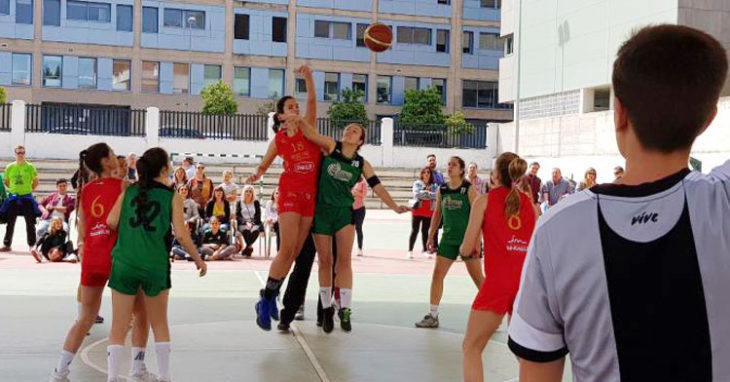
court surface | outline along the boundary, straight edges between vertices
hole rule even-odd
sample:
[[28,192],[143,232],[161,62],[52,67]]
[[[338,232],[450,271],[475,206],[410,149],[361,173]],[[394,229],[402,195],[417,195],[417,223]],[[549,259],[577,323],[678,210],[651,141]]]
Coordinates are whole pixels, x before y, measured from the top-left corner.
[[[267,272],[270,261],[258,257],[257,247],[253,259],[209,263],[209,276],[198,278],[192,263],[173,262],[169,312],[173,349],[171,370],[174,381],[405,381],[461,381],[461,345],[471,302],[477,292],[461,262],[455,263],[446,281],[440,312],[441,327],[437,329],[416,329],[413,324],[428,312],[429,287],[433,261],[419,257],[420,237],[416,244],[415,259],[407,260],[405,256],[410,228],[410,214],[398,215],[390,211],[369,210],[365,222],[365,257],[353,257],[355,276],[353,304],[353,331],[345,334],[337,326],[332,334],[326,335],[314,324],[317,293],[316,262],[308,289],[304,321],[295,321],[291,333],[264,332],[255,325],[254,303]],[[0,381],[45,381],[56,362],[66,333],[76,316],[75,296],[80,270],[77,264],[36,264],[24,244],[24,227],[20,218],[16,227],[14,252],[0,255],[0,375]],[[71,367],[71,381],[106,381],[106,339],[111,322],[110,294],[107,290],[100,310],[107,322],[94,326]],[[506,322],[487,347],[483,355],[486,381],[517,381],[517,362],[506,347]],[[154,372],[156,368],[153,347],[148,345],[147,365]],[[129,351],[121,370],[127,374]],[[4,234],[6,226],[0,226],[0,234]],[[570,373],[566,372],[565,381],[571,380]]]

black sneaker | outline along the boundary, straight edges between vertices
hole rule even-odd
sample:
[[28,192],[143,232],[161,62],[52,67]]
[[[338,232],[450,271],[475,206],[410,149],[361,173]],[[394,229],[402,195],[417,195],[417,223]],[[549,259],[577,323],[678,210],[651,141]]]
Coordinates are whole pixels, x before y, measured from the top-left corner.
[[324,332],[329,334],[333,331],[334,327],[334,307],[331,307],[323,309],[323,317],[322,328]]
[[101,315],[100,317],[98,314],[94,321],[95,324],[100,324],[104,323],[104,319]]
[[4,246],[0,248],[0,252],[10,252],[12,250],[10,246],[4,245],[6,246]]
[[342,330],[346,332],[350,332],[352,329],[351,324],[351,320],[350,318],[352,313],[350,308],[343,308],[338,311],[338,315],[340,320]]
[[278,330],[282,332],[288,332],[290,329],[290,324],[282,321],[281,320],[277,326]]

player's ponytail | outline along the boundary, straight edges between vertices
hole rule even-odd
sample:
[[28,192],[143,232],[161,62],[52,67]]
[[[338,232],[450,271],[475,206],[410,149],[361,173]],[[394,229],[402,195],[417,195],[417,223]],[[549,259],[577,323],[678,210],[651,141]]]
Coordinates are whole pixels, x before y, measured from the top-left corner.
[[103,170],[102,160],[108,157],[112,149],[105,143],[101,142],[90,146],[79,153],[79,167],[77,171],[77,188],[76,209],[81,204],[82,190],[88,178],[90,171],[100,177]]
[[509,152],[505,152],[499,156],[496,162],[496,166],[502,185],[510,189],[509,193],[505,201],[505,217],[508,219],[513,216],[518,214],[520,210],[520,198],[518,186],[519,181],[525,173],[527,168],[527,163],[516,154]]
[[169,160],[167,152],[161,148],[157,147],[148,150],[137,160],[137,170],[139,175],[139,179],[136,185],[139,189],[139,193],[132,202],[136,205],[136,215],[137,219],[144,227],[148,227],[150,223],[147,219],[148,202],[147,193],[152,188],[155,180],[168,165]]
[[279,118],[279,114],[284,114],[285,110],[285,103],[290,99],[295,99],[291,96],[285,96],[277,100],[275,113],[273,117],[273,129],[275,133],[279,131],[283,122]]

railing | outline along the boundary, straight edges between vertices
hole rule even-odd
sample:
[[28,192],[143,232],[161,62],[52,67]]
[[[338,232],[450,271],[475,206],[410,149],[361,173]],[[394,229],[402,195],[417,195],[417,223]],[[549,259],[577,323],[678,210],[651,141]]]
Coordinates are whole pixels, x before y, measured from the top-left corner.
[[4,104],[0,104],[0,131],[11,131],[11,122],[12,104],[6,103]]
[[431,124],[409,124],[397,123],[394,127],[394,133],[393,142],[394,146],[430,147],[437,148],[471,148],[482,149],[486,148],[486,125],[481,125],[473,126],[474,130],[472,134],[450,134],[445,125]]
[[267,141],[267,124],[268,116],[254,114],[210,115],[197,112],[171,111],[160,111],[159,137],[164,138],[207,139],[221,139],[263,141]]
[[145,136],[145,125],[146,111],[132,109],[128,107],[118,107],[112,106],[45,103],[41,104],[26,104],[26,122],[25,131],[38,133],[82,135],[125,136],[136,136],[141,137]]
[[364,125],[366,132],[366,144],[375,145],[381,145],[382,142],[381,137],[381,126],[380,121],[368,121],[364,123],[361,121],[335,121],[324,118],[317,119],[317,127],[320,134],[326,135],[338,140],[341,138],[342,130],[348,125],[352,123],[356,123]]

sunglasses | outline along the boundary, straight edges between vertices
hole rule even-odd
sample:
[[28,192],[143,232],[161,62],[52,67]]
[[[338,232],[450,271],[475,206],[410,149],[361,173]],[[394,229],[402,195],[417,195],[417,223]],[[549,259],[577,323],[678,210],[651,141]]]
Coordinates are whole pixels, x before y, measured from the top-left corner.
[[25,155],[26,152],[24,151],[20,151],[15,153],[17,154],[15,155]]

